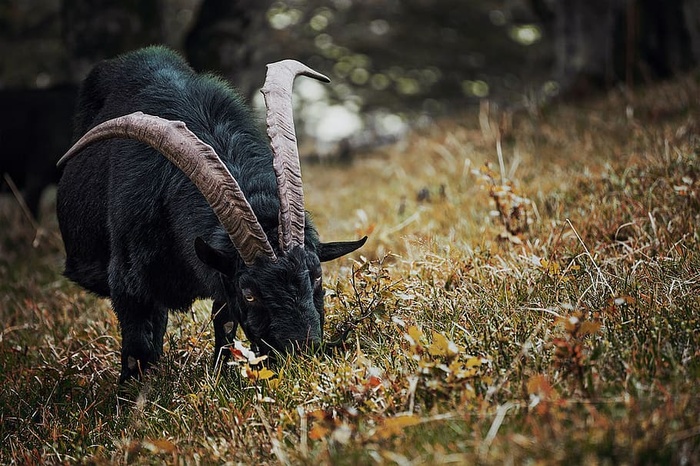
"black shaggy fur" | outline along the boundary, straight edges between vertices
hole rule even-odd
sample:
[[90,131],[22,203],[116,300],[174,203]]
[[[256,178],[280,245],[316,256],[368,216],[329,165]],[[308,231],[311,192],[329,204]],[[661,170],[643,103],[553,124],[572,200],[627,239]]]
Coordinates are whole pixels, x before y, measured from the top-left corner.
[[277,234],[279,204],[269,142],[237,95],[217,77],[195,74],[179,55],[163,47],[150,47],[98,64],[84,82],[80,92],[75,134],[76,138],[101,122],[137,111],[185,122],[189,129],[214,148],[239,183],[278,256],[278,261],[260,260],[252,267],[246,267],[205,199],[187,177],[154,149],[133,140],[112,139],[91,145],[67,163],[58,188],[57,211],[67,255],[65,275],[92,292],[111,299],[122,329],[122,380],[139,374],[160,357],[169,310],[187,310],[196,298],[212,298],[217,355],[233,334],[239,322],[253,345],[261,352],[280,351],[321,343],[323,324],[323,297],[320,261],[335,259],[360,247],[365,241],[321,244],[314,226],[307,217],[305,245],[285,255],[278,249]]

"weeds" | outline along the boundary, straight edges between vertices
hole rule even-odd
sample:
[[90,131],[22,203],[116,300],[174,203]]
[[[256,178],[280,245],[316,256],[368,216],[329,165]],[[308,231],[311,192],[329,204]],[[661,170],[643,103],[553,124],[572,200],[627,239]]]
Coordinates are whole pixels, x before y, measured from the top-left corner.
[[[361,256],[325,265],[326,333],[338,346],[329,355],[296,355],[270,367],[239,343],[230,348],[232,364],[213,368],[209,303],[196,303],[192,311],[171,317],[163,361],[139,383],[118,387],[119,328],[108,303],[90,296],[60,276],[63,255],[49,198],[39,243],[32,245],[36,232],[10,198],[0,204],[0,463],[195,463],[294,464],[555,463],[698,464],[700,456],[700,397],[696,391],[700,373],[700,201],[698,159],[700,148],[696,77],[641,92],[633,102],[615,93],[584,108],[562,107],[545,110],[539,119],[513,115],[507,142],[494,154],[493,139],[483,135],[485,113],[445,122],[382,154],[371,154],[351,167],[307,167],[304,172],[307,203],[326,238],[371,234]],[[486,167],[498,162],[500,175]]]

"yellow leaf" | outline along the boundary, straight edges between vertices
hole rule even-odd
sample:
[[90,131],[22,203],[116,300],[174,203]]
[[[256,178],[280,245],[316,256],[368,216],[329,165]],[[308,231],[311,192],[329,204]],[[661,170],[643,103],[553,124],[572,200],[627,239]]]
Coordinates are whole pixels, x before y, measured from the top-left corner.
[[265,380],[269,379],[274,376],[274,372],[268,369],[263,367],[262,369],[258,370],[251,369],[249,366],[245,366],[242,371],[244,375],[249,379],[253,381],[261,380]]
[[402,415],[391,418],[385,419],[377,429],[374,435],[380,439],[385,439],[400,434],[403,429],[407,427],[419,424],[421,422],[419,417],[415,415]]
[[549,261],[545,259],[540,259],[540,265],[549,276],[556,276],[561,274],[561,268],[558,262],[553,261]]
[[550,273],[555,274],[559,274],[561,270],[560,266],[558,262],[552,262],[549,268]]
[[459,360],[455,360],[450,364],[449,369],[454,376],[459,379],[467,378],[470,374],[471,371],[464,368],[462,364]]
[[275,378],[267,380],[268,386],[271,390],[276,390],[279,388],[280,382],[280,378]]
[[460,349],[455,343],[449,340],[443,335],[437,332],[433,332],[433,342],[428,348],[428,352],[433,356],[453,356],[459,353]]
[[428,348],[428,352],[433,356],[442,356],[447,355],[447,341],[446,337],[439,333],[433,331],[433,342]]
[[410,337],[409,343],[413,345],[415,345],[419,344],[423,334],[421,330],[415,326],[410,326],[412,327],[409,327],[407,332],[407,336]]
[[475,367],[477,366],[481,366],[483,360],[479,357],[471,357],[469,358],[468,358],[465,364],[467,368]]
[[432,361],[424,359],[418,359],[418,364],[420,368],[425,369],[429,369],[435,367],[436,363]]

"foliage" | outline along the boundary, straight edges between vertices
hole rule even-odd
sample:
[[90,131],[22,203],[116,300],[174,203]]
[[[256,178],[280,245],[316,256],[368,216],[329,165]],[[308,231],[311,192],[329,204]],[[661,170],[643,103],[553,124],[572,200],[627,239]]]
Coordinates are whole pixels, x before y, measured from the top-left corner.
[[[60,276],[63,255],[55,223],[48,207],[38,240],[12,199],[2,199],[0,247],[0,463],[221,463],[268,464],[475,463],[698,464],[700,456],[700,397],[696,391],[700,372],[700,242],[698,78],[689,77],[630,96],[616,93],[583,106],[546,109],[538,116],[516,115],[509,130],[488,133],[476,114],[445,122],[383,153],[369,154],[350,167],[304,166],[306,204],[329,241],[352,233],[370,234],[370,241],[357,257],[325,266],[327,336],[346,340],[330,355],[293,355],[273,366],[249,353],[241,342],[231,347],[232,364],[216,368],[210,363],[213,342],[208,303],[196,303],[191,312],[171,315],[164,360],[141,382],[118,387],[119,330],[108,303],[87,294]],[[500,175],[483,167],[499,163]],[[501,160],[496,159],[496,141],[502,144]]]

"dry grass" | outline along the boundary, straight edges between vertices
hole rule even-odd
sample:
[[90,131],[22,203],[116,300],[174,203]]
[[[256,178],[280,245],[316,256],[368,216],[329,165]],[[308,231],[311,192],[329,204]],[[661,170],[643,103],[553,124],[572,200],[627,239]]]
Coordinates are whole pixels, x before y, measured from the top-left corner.
[[60,277],[62,253],[54,218],[47,207],[45,234],[33,248],[34,233],[10,199],[0,205],[0,368],[0,463],[162,463],[422,464],[523,462],[607,464],[700,464],[700,360],[700,256],[698,251],[700,211],[700,84],[696,75],[626,96],[618,93],[584,104],[551,108],[536,116],[517,115],[502,135],[502,164],[497,153],[494,127],[502,117],[485,112],[445,121],[382,153],[368,154],[349,168],[305,166],[307,203],[325,240],[338,240],[369,233],[370,241],[354,259],[341,260],[326,266],[328,335],[348,319],[367,315],[353,334],[351,348],[330,358],[289,360],[270,377],[243,373],[235,366],[217,375],[210,366],[211,332],[206,303],[197,303],[192,312],[171,318],[165,361],[141,384],[118,388],[118,325],[106,302],[93,298]]

